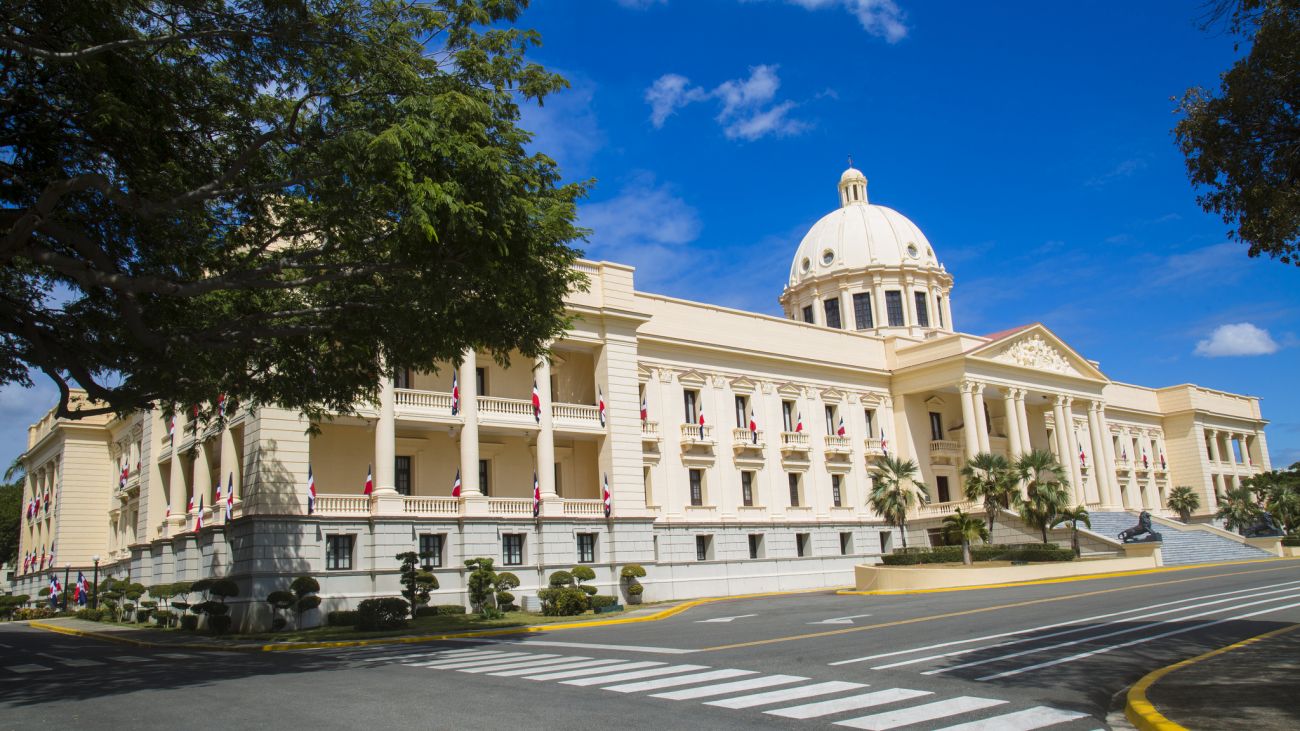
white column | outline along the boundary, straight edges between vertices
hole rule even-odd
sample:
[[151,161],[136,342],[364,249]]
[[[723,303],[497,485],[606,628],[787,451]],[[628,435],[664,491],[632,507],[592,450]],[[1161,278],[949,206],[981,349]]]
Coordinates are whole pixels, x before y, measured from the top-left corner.
[[945,316],[946,329],[951,332],[956,332],[956,329],[952,319],[952,314],[950,302],[951,294],[950,292],[942,296],[942,305]]
[[1027,395],[1027,391],[1023,389],[1015,389],[1015,404],[1016,408],[1018,425],[1020,430],[1021,446],[1024,452],[1027,453],[1033,450],[1033,446],[1030,436],[1027,411],[1025,404],[1025,399]]
[[976,409],[976,424],[979,450],[986,453],[990,452],[990,447],[988,430],[987,407],[983,397],[984,384],[976,382],[974,386],[973,395],[973,404]]
[[1015,389],[1003,387],[1003,393],[1004,407],[1006,415],[1009,444],[1009,459],[1013,460],[1022,453],[1021,438],[1015,393]]
[[535,378],[539,394],[540,408],[539,430],[536,443],[536,468],[540,491],[544,501],[555,498],[554,470],[555,460],[553,417],[551,403],[552,396],[550,386],[550,361],[544,356],[536,360]]
[[379,394],[379,412],[375,425],[374,468],[374,490],[376,494],[383,492],[395,492],[395,396],[392,378],[386,376],[381,380]]
[[464,421],[460,434],[460,468],[462,483],[462,497],[482,497],[478,471],[479,457],[478,409],[478,401],[476,367],[476,353],[471,349],[465,351],[459,369],[460,403],[460,413]]
[[915,306],[914,291],[914,282],[911,278],[907,278],[902,289],[903,306],[906,318],[905,325],[912,327],[918,326],[917,314]]
[[1124,508],[1123,493],[1116,471],[1114,446],[1109,426],[1105,414],[1104,404],[1099,403],[1098,412],[1098,420],[1100,428],[1100,435],[1104,456],[1103,465],[1106,472],[1111,504],[1118,508]]
[[1065,419],[1065,439],[1068,452],[1067,458],[1073,477],[1072,506],[1086,501],[1086,489],[1081,468],[1078,457],[1079,450],[1072,409],[1072,397],[1067,396],[1063,405],[1063,411]]
[[1113,492],[1110,487],[1114,474],[1107,472],[1104,448],[1102,441],[1101,413],[1102,407],[1100,401],[1093,401],[1088,407],[1088,423],[1091,440],[1091,457],[1090,462],[1092,474],[1097,491],[1097,500],[1104,505],[1113,505]]
[[[1063,395],[1057,395],[1053,400],[1054,431],[1053,435],[1058,462],[1065,468],[1073,483],[1073,472],[1070,468],[1069,446],[1065,431],[1068,427],[1065,416],[1064,407],[1067,397]],[[1074,486],[1071,485],[1071,495],[1073,495]]]
[[195,443],[194,459],[192,465],[192,490],[196,513],[201,500],[205,509],[211,506],[212,500],[212,480],[210,462],[210,451],[206,441],[198,438]]
[[963,434],[965,445],[965,453],[968,460],[973,458],[979,452],[979,441],[976,423],[976,417],[974,397],[973,393],[975,384],[968,382],[962,382],[959,386],[961,397],[962,410],[964,425]]
[[228,487],[232,485],[236,495],[242,495],[242,470],[238,460],[233,432],[227,423],[220,436],[220,447],[219,470],[217,479],[224,495]]
[[180,450],[175,447],[181,442],[173,437],[173,444],[171,460],[169,467],[169,501],[170,523],[175,526],[183,526],[186,520],[186,502],[188,497],[184,475],[183,457]]

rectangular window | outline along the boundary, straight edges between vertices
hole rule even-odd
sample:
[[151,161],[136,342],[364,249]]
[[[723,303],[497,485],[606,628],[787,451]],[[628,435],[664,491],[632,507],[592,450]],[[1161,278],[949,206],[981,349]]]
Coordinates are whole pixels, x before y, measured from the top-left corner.
[[796,507],[800,506],[800,479],[798,473],[788,473],[788,481],[791,507]]
[[904,325],[904,318],[901,292],[896,290],[885,291],[886,308],[888,323],[890,327],[900,327]]
[[595,563],[596,534],[592,533],[578,533],[577,538],[578,563]]
[[697,423],[698,415],[698,404],[699,392],[694,390],[687,389],[683,391],[684,417],[685,423],[692,424]]
[[802,307],[802,314],[803,322],[810,324],[814,324],[814,312],[813,307],[810,305]]
[[837,431],[835,416],[835,407],[828,405],[824,407],[825,412],[827,435],[835,435]]
[[711,560],[712,556],[712,543],[711,536],[704,535],[700,535],[696,537],[696,544],[697,560],[702,561]]
[[832,498],[834,507],[842,507],[843,503],[842,496],[843,475],[835,474],[831,476],[832,488]]
[[690,504],[693,506],[703,506],[703,470],[692,468],[689,472]]
[[412,483],[412,458],[409,456],[397,456],[395,459],[395,489],[399,494],[407,496],[411,495]]
[[758,559],[762,557],[763,553],[763,538],[762,534],[748,534],[749,559]]
[[554,466],[554,485],[557,496],[562,497],[564,496],[561,477],[562,473],[561,464],[557,462]]
[[879,539],[880,551],[883,555],[892,552],[892,531],[881,531],[877,534]]
[[479,460],[479,486],[481,493],[485,496],[490,495],[490,477],[489,464],[488,460]]
[[735,404],[736,428],[748,428],[749,424],[748,413],[748,398],[742,395],[735,395]]
[[476,368],[475,374],[476,390],[477,395],[483,396],[488,394],[486,378],[486,368]]
[[782,406],[783,429],[787,432],[791,432],[795,431],[796,421],[795,402],[783,399]]
[[509,566],[516,566],[523,565],[524,561],[524,534],[502,534],[502,550],[503,564]]
[[936,486],[938,494],[938,501],[941,503],[945,503],[950,502],[950,495],[949,478],[946,476],[936,476]]
[[853,552],[853,532],[840,532],[840,549],[841,555],[851,555]]
[[643,480],[645,491],[645,499],[647,505],[657,505],[653,492],[651,467],[647,466],[643,466]]
[[355,536],[349,535],[327,535],[326,540],[326,570],[351,570],[353,566],[353,552],[355,540]]
[[875,418],[875,409],[864,409],[867,434],[868,438],[877,438],[874,424]]
[[917,323],[922,327],[929,327],[928,302],[926,292],[914,292],[915,299]]
[[422,568],[427,570],[443,566],[443,556],[444,534],[421,534],[419,538],[419,551]]
[[935,311],[936,319],[940,328],[946,327],[945,326],[942,302],[942,296],[936,296],[935,301]]
[[750,471],[741,471],[742,505],[750,508],[754,505],[753,492],[753,484],[754,472]]
[[825,322],[827,327],[838,329],[842,327],[840,312],[840,302],[838,298],[824,299]]
[[869,329],[874,327],[872,310],[871,297],[870,293],[857,293],[853,295],[853,303],[856,329],[860,330]]
[[810,547],[810,534],[806,533],[796,533],[796,548],[798,557],[804,557],[809,556],[811,552]]
[[943,440],[942,418],[940,412],[929,412],[929,417],[931,436],[931,440]]
[[395,371],[394,378],[394,387],[402,389],[411,389],[413,380],[411,368],[400,368]]

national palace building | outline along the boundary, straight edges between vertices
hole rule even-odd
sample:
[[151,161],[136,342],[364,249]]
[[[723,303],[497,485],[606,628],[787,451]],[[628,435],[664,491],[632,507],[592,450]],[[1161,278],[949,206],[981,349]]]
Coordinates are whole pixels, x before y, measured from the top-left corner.
[[[1040,323],[983,336],[959,332],[953,280],[924,234],[905,215],[867,201],[867,178],[851,167],[838,182],[838,207],[815,223],[796,249],[776,317],[636,291],[633,268],[612,262],[579,262],[591,285],[567,299],[573,323],[544,359],[505,367],[469,351],[459,364],[402,373],[381,385],[379,402],[313,426],[293,411],[271,407],[232,410],[223,420],[166,422],[160,410],[71,421],[47,416],[29,428],[17,591],[35,596],[54,570],[91,568],[148,584],[229,575],[241,583],[241,598],[256,597],[241,624],[253,626],[266,594],[304,573],[319,578],[325,610],[351,607],[363,598],[398,594],[396,553],[421,550],[440,583],[433,604],[464,602],[464,559],[487,555],[523,579],[518,593],[529,603],[549,572],[583,563],[595,568],[602,593],[617,594],[619,566],[643,564],[647,601],[850,584],[854,565],[875,562],[902,541],[868,506],[874,462],[887,453],[917,462],[931,500],[910,515],[908,543],[923,543],[941,518],[965,506],[960,467],[979,451],[1013,455],[1048,448],[1066,467],[1074,502],[1097,512],[1148,509],[1160,517],[1172,486],[1191,486],[1201,494],[1202,514],[1216,510],[1215,494],[1270,466],[1258,399],[1185,384],[1155,388],[1116,382]],[[999,520],[1000,542],[1038,540],[1011,516]],[[1087,550],[1114,550],[1104,536],[1087,534]],[[309,469],[319,497],[308,514]],[[23,572],[22,556],[46,557]],[[361,494],[371,464],[375,490]],[[611,498],[608,518],[601,492],[607,480]],[[541,503],[534,518],[534,474]]]

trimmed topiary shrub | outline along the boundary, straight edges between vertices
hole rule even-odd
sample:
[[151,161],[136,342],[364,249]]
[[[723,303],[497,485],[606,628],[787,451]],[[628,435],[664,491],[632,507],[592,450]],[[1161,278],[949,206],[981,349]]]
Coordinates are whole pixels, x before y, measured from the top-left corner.
[[330,626],[355,626],[359,619],[359,612],[352,610],[338,610],[328,612],[326,616],[326,624]]
[[465,614],[466,610],[464,606],[460,605],[436,605],[430,608],[437,610],[436,613],[440,615],[450,615]]
[[574,577],[570,572],[561,570],[552,573],[548,579],[549,586],[556,587],[572,586],[574,583]]
[[577,587],[569,586],[559,586],[540,590],[537,595],[541,601],[543,614],[547,616],[572,616],[582,614],[588,607],[588,596]]
[[388,597],[363,600],[358,606],[358,618],[355,627],[359,630],[367,631],[378,630],[398,629],[406,626],[410,613],[410,606],[404,599],[397,597]]
[[234,619],[224,613],[219,615],[210,615],[208,623],[209,627],[214,634],[219,635],[223,635],[227,633],[232,625]]
[[75,613],[75,617],[83,620],[96,622],[100,621],[105,612],[101,609],[89,608],[82,608]]
[[641,596],[644,591],[644,586],[638,583],[637,584],[633,584],[628,587],[627,593],[632,596]]
[[198,615],[185,615],[180,618],[180,624],[182,629],[188,631],[197,631],[198,621]]
[[168,609],[158,610],[153,612],[153,618],[159,627],[168,628],[175,625],[176,614]]
[[589,602],[592,609],[597,610],[617,604],[617,599],[613,596],[596,594],[590,597]]

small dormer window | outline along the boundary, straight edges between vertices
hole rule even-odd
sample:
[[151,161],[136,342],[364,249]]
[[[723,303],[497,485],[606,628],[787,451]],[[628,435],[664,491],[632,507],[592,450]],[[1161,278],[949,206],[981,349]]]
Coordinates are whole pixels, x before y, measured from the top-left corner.
[[810,269],[811,263],[809,258],[805,257],[801,263],[801,272],[807,273]]
[[917,258],[919,252],[917,246],[913,243],[909,243],[907,247],[907,252],[909,257],[913,258]]
[[826,249],[822,254],[822,263],[824,266],[828,266],[832,264],[834,260],[834,253],[831,249]]

